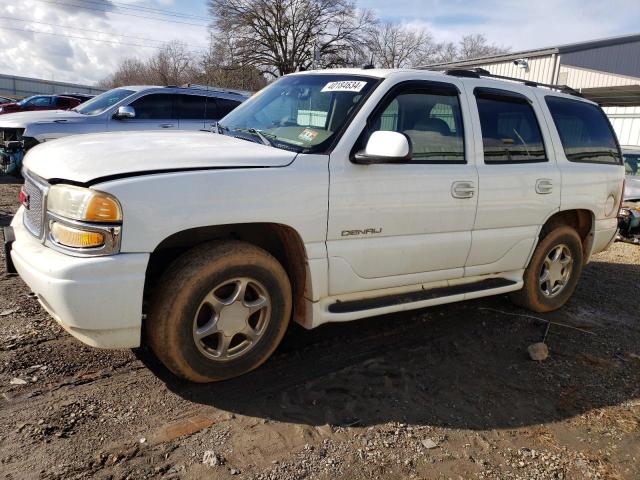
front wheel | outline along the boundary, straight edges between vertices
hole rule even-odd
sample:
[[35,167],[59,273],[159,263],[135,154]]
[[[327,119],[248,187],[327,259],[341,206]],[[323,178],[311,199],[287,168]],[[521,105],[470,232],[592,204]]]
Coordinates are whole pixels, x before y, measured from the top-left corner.
[[158,358],[176,375],[195,382],[209,382],[235,377],[258,367],[272,354],[285,333],[291,313],[291,287],[286,273],[278,261],[265,251],[248,243],[233,241],[206,244],[196,247],[178,258],[165,273],[155,294],[145,326],[146,334],[152,349]]
[[542,313],[551,311],[561,308],[569,299],[574,292],[581,274],[583,262],[583,255],[581,239],[574,229],[566,225],[555,229],[550,232],[540,241],[524,274],[524,286],[521,290],[510,295],[511,300],[516,304],[533,311]]

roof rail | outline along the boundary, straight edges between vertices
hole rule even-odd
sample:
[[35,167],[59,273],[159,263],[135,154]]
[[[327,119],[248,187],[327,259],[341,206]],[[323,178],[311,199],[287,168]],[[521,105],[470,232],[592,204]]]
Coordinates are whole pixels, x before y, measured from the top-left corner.
[[222,88],[218,87],[211,86],[191,83],[187,83],[180,86],[180,88],[188,88],[226,93],[244,96],[248,96],[252,94],[252,92],[235,89]]
[[485,77],[503,80],[518,82],[531,87],[542,87],[560,91],[560,92],[570,94],[575,96],[584,97],[581,93],[574,89],[565,85],[558,85],[542,83],[518,78],[492,74],[487,70],[479,67],[472,69],[456,69],[446,70],[445,74],[459,77],[476,78],[480,78]]

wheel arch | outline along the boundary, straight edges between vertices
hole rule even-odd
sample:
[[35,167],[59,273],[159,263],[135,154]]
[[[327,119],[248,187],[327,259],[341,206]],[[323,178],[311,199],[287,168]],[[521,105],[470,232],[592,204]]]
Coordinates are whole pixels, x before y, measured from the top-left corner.
[[244,223],[236,224],[215,225],[193,228],[174,233],[160,242],[151,254],[148,263],[145,277],[144,298],[146,303],[150,297],[160,277],[176,258],[197,245],[215,240],[233,239],[248,242],[265,250],[275,257],[283,266],[290,280],[292,289],[292,320],[304,324],[306,312],[305,301],[305,293],[311,286],[306,250],[300,234],[292,227],[277,223]]
[[582,241],[583,256],[584,264],[588,263],[593,244],[595,223],[595,214],[592,210],[586,209],[569,209],[559,211],[554,213],[548,217],[541,227],[538,238],[538,243],[551,231],[560,226],[569,226],[575,229]]

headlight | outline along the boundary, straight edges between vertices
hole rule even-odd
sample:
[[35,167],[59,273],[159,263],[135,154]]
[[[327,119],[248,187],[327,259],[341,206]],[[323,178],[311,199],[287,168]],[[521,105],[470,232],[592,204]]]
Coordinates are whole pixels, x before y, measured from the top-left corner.
[[47,197],[47,211],[66,218],[81,221],[105,223],[118,223],[122,221],[122,210],[117,200],[112,196],[106,193],[96,191],[86,188],[68,185],[55,185],[50,188]]

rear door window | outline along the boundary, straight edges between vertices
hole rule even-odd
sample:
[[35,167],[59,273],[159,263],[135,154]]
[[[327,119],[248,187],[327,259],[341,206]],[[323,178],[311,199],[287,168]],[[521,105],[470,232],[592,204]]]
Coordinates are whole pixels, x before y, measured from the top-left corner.
[[541,130],[533,108],[526,97],[507,92],[503,94],[497,91],[489,91],[489,89],[476,89],[475,93],[477,102],[483,140],[484,160],[485,164],[499,164],[543,162],[547,161]]
[[191,95],[180,95],[178,105],[178,115],[180,119],[200,120],[203,121],[205,117],[206,105],[206,97]]
[[605,114],[598,106],[581,101],[552,96],[547,96],[545,99],[560,137],[566,157],[569,161],[620,165],[622,162],[619,147],[612,128]]
[[640,176],[640,154],[624,154],[624,161],[625,171],[626,175],[635,176]]
[[206,115],[206,119],[211,120],[220,120],[238,106],[242,102],[221,98],[208,97],[207,100]]

